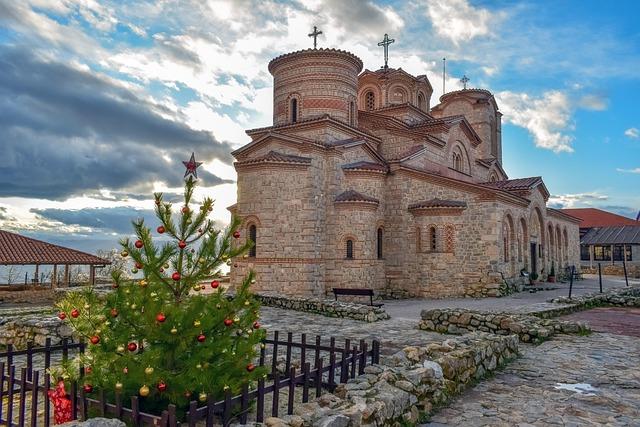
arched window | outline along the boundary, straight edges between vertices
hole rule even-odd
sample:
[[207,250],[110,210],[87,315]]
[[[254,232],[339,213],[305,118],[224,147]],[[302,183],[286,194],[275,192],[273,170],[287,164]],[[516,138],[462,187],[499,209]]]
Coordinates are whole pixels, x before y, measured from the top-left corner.
[[401,88],[399,87],[395,87],[397,88],[394,88],[391,94],[391,102],[394,103],[404,103],[406,99],[406,95],[405,91]]
[[353,259],[353,241],[350,239],[346,241],[346,259]]
[[367,111],[370,111],[375,109],[375,96],[373,92],[374,91],[368,91],[365,95],[365,107]]
[[495,172],[491,172],[491,174],[489,176],[489,182],[494,182],[498,181],[498,178]]
[[257,239],[257,229],[256,225],[252,224],[249,228],[249,239],[255,244],[250,248],[249,252],[249,256],[252,257],[256,257]]
[[383,230],[380,226],[377,231],[377,258],[382,260],[383,256]]
[[454,151],[452,159],[453,161],[453,169],[457,170],[458,171],[462,171],[462,159],[460,154]]
[[292,98],[290,102],[291,103],[290,107],[291,117],[291,122],[293,123],[297,122],[298,116],[298,102],[297,98]]
[[418,99],[417,97],[418,103],[418,108],[424,111],[425,110],[426,110],[425,106],[424,97],[421,93],[419,94],[418,95]]
[[509,261],[509,253],[508,242],[508,238],[506,237],[503,238],[504,254],[504,261],[507,262]]
[[437,250],[437,237],[436,228],[434,227],[430,227],[429,234],[429,246],[431,251],[434,252]]

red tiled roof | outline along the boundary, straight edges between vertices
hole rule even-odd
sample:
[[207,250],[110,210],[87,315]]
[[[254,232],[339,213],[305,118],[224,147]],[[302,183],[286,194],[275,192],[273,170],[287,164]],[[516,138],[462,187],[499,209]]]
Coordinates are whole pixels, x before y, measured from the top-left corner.
[[282,153],[272,150],[266,154],[258,157],[241,162],[245,164],[265,163],[274,162],[299,163],[311,163],[311,158],[292,155]]
[[10,265],[11,264],[39,264],[43,265],[60,264],[93,265],[101,265],[110,264],[109,261],[87,253],[49,243],[6,231],[0,229],[0,264]]
[[378,199],[373,198],[362,194],[353,190],[349,190],[342,193],[336,197],[335,202],[360,202],[379,203]]
[[437,208],[466,208],[467,206],[466,202],[462,201],[448,200],[444,200],[437,198],[419,202],[409,205],[408,209],[414,209]]
[[482,185],[505,190],[526,190],[530,189],[542,181],[542,177],[538,176],[536,177],[520,178],[508,180],[482,183]]
[[348,170],[369,170],[387,172],[388,168],[384,165],[376,163],[363,161],[361,161],[343,165],[341,169]]
[[604,227],[611,226],[640,225],[640,221],[638,221],[616,214],[599,209],[593,208],[570,208],[568,209],[560,209],[560,211],[577,218],[581,219],[579,226],[581,228]]

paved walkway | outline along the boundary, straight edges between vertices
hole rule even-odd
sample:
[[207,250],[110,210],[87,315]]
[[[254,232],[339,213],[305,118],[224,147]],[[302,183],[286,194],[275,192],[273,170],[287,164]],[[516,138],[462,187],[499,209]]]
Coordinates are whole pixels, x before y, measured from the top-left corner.
[[626,335],[640,338],[640,308],[603,307],[593,309],[586,311],[574,313],[570,315],[560,317],[560,319],[587,322],[593,331],[602,332],[608,332],[620,335]]
[[464,393],[433,417],[429,426],[631,426],[640,426],[640,338],[602,333],[595,333],[589,336],[561,336],[537,346],[524,346],[523,356],[510,364],[493,379],[485,381]]
[[[526,291],[499,298],[486,298],[480,299],[466,298],[391,300],[384,301],[384,308],[392,318],[403,319],[419,319],[421,310],[447,307],[452,308],[464,308],[487,311],[521,312],[521,313],[534,311],[548,306],[546,302],[550,299],[561,296],[568,296],[569,284],[558,283],[554,284],[549,283],[544,286],[554,287],[554,290],[545,290],[532,293]],[[596,275],[585,275],[585,279],[574,283],[572,295],[576,296],[599,291],[599,283]],[[624,278],[616,276],[603,276],[603,290],[625,286]],[[640,286],[640,279],[629,279],[630,286]]]

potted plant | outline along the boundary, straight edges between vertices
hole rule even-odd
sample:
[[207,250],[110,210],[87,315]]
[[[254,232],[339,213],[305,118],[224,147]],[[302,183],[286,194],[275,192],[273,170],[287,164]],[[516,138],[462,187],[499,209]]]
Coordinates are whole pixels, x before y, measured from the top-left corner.
[[538,278],[538,274],[536,272],[532,272],[529,277],[530,279],[530,283],[531,285],[535,285]]
[[555,271],[555,267],[553,263],[552,264],[551,269],[547,279],[549,283],[554,283],[556,282]]

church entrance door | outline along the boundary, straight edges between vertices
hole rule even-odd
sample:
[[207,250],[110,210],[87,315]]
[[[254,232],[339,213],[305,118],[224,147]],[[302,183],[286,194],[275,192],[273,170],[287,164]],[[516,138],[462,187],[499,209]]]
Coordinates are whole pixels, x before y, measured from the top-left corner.
[[531,272],[537,272],[537,245],[534,241],[530,243],[531,264]]

